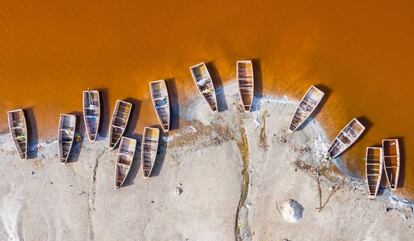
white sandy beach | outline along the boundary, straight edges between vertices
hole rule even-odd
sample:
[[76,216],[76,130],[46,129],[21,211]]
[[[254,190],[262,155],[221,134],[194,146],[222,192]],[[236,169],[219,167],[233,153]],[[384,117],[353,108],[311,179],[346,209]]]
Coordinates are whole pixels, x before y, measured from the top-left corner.
[[[212,114],[201,97],[196,97],[185,106],[180,106],[182,116],[190,123],[181,129],[172,131],[168,137],[164,137],[153,177],[143,180],[138,149],[126,186],[116,191],[114,187],[114,169],[116,151],[110,151],[104,139],[92,145],[85,139],[76,161],[62,166],[57,156],[57,142],[42,144],[35,159],[19,160],[8,134],[0,137],[0,173],[2,180],[0,184],[0,240],[133,240],[176,241],[243,240],[411,240],[414,235],[414,217],[411,205],[393,201],[388,192],[374,200],[369,200],[363,182],[347,178],[319,213],[319,195],[317,182],[312,170],[321,170],[320,182],[323,203],[334,186],[342,184],[342,177],[326,169],[332,164],[323,158],[330,141],[317,121],[311,121],[300,131],[290,134],[286,131],[297,102],[284,98],[264,97],[257,101],[253,113],[239,112],[237,86],[232,82],[219,92],[222,112]],[[286,222],[279,212],[282,202],[292,198],[304,207],[302,218],[297,224]],[[182,188],[181,196],[176,193],[177,187]]]

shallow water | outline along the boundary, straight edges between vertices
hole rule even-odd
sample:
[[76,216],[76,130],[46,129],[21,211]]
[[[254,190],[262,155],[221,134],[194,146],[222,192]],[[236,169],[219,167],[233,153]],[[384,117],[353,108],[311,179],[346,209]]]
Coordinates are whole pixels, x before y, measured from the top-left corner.
[[[362,140],[343,157],[348,167],[358,175],[363,173],[365,146],[380,144],[383,137],[402,137],[404,152],[402,195],[414,197],[414,164],[411,160],[410,150],[414,149],[414,128],[411,95],[410,91],[413,86],[414,43],[414,17],[411,10],[414,4],[410,2],[391,3],[380,3],[376,1],[336,3],[323,1],[242,1],[225,3],[221,1],[189,2],[124,1],[120,2],[84,1],[73,1],[67,2],[46,0],[39,2],[28,1],[18,4],[12,1],[1,1],[0,9],[0,113],[15,108],[27,108],[30,119],[37,128],[34,135],[42,139],[55,137],[59,113],[81,112],[81,91],[88,88],[103,89],[106,120],[111,112],[116,99],[130,98],[137,107],[130,126],[135,127],[135,133],[142,133],[144,125],[158,124],[151,107],[148,82],[157,79],[170,79],[170,88],[175,86],[175,99],[182,105],[186,97],[197,93],[187,67],[202,61],[211,62],[215,79],[219,84],[235,77],[235,61],[244,58],[255,59],[260,71],[256,93],[283,95],[298,99],[302,96],[310,84],[317,84],[328,92],[328,97],[317,117],[325,126],[331,138],[353,117],[360,117],[370,128]],[[6,114],[0,117],[0,130],[7,131]],[[107,130],[107,120],[103,129],[104,135]]]

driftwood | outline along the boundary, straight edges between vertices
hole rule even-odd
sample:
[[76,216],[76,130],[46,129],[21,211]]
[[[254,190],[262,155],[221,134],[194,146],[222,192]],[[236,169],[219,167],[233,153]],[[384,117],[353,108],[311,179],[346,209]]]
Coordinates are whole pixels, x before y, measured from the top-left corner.
[[318,186],[319,198],[319,207],[315,209],[317,209],[320,213],[324,207],[325,208],[328,203],[332,197],[336,192],[337,191],[343,186],[345,181],[345,176],[342,180],[342,182],[338,183],[335,184],[335,185],[328,196],[324,203],[322,205],[322,192],[320,184],[319,175],[316,176]]
[[279,214],[282,215],[280,209],[279,209],[277,201],[275,201],[276,208]]
[[315,177],[316,178],[318,194],[319,198],[319,207],[316,208],[320,213],[324,207],[325,208],[334,194],[345,184],[345,177],[343,178],[341,182],[335,184],[324,203],[322,200],[322,190],[321,185],[320,178],[328,169],[322,167],[322,168],[315,167],[302,161],[296,160],[294,163],[295,167],[302,170]]
[[266,150],[268,146],[267,142],[266,129],[266,119],[267,111],[265,111],[261,117],[262,119],[263,125],[261,129],[260,130],[260,137],[259,146],[264,149]]

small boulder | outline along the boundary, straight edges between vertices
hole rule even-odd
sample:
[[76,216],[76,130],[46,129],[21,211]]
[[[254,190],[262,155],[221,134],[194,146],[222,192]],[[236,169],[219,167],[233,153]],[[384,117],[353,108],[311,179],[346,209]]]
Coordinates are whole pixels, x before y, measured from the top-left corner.
[[180,182],[179,184],[175,189],[175,193],[178,197],[179,196],[183,193],[183,189],[181,188],[182,184]]
[[292,199],[289,199],[282,204],[281,211],[282,216],[284,219],[286,221],[290,223],[299,223],[302,218],[303,210],[304,210],[303,206],[296,201]]

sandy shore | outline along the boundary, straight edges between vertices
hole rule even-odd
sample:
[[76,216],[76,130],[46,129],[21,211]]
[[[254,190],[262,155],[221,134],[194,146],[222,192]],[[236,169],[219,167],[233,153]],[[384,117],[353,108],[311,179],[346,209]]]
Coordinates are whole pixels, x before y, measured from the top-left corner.
[[[181,107],[181,116],[188,120],[188,126],[164,136],[153,178],[143,180],[138,149],[126,186],[116,191],[114,187],[114,167],[116,151],[109,151],[103,139],[92,145],[86,141],[77,144],[75,152],[76,161],[63,165],[58,161],[56,141],[38,146],[37,158],[26,160],[18,160],[8,135],[0,137],[0,173],[2,180],[0,184],[0,212],[2,224],[0,228],[0,240],[207,240],[411,240],[414,235],[413,207],[392,197],[387,191],[374,201],[368,200],[364,181],[341,177],[329,170],[331,163],[323,158],[329,142],[319,124],[313,120],[297,133],[290,134],[286,131],[297,102],[283,98],[264,97],[256,101],[253,113],[243,113],[239,110],[236,84],[232,83],[219,92],[221,113],[212,114],[202,99],[196,96],[188,105]],[[303,217],[298,224],[287,223],[279,213],[282,202],[292,198],[303,206]],[[327,199],[329,193],[333,193],[325,207],[320,211],[316,208]],[[319,178],[322,197],[320,201],[316,170],[321,174]],[[177,188],[183,189],[180,196],[177,192]]]

